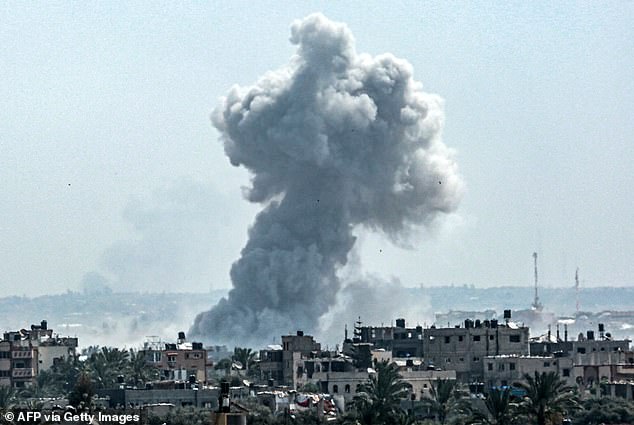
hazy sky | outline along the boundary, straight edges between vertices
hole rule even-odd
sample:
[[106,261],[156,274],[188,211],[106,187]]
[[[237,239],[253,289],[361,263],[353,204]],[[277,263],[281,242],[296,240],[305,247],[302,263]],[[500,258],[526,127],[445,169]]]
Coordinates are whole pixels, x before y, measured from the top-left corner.
[[199,291],[229,287],[229,269],[245,242],[247,229],[259,207],[242,200],[240,187],[248,184],[248,173],[230,166],[208,116],[232,84],[249,85],[266,72],[286,64],[295,49],[289,42],[291,21],[319,11],[334,20],[346,22],[356,38],[357,51],[376,55],[387,51],[409,61],[426,90],[445,98],[444,142],[454,150],[467,188],[458,211],[434,229],[414,237],[408,250],[358,228],[361,270],[390,279],[396,277],[405,285],[472,284],[479,286],[532,284],[532,251],[539,252],[540,280],[545,285],[573,285],[576,266],[585,285],[634,285],[634,139],[634,3],[630,2],[374,2],[288,2],[160,3],[156,2],[36,3],[3,2],[0,8],[0,287],[3,296],[79,290],[82,281],[99,273],[117,290]]

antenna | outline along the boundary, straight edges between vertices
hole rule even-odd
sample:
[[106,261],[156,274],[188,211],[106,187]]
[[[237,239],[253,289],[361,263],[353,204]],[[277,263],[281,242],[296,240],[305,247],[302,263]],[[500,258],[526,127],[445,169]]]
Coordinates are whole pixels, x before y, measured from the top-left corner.
[[534,266],[534,301],[532,305],[532,308],[536,311],[540,311],[543,309],[543,305],[539,302],[538,289],[538,276],[537,259],[538,255],[537,252],[533,252]]
[[575,274],[575,284],[576,304],[576,311],[578,314],[580,310],[579,291],[579,278],[578,271],[579,273],[579,268],[577,267]]

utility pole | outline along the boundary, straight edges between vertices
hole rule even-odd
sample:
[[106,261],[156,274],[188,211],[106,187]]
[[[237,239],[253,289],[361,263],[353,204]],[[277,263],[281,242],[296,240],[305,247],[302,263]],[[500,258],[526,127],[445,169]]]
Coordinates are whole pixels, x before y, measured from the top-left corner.
[[538,279],[537,258],[538,256],[536,252],[533,253],[534,265],[534,301],[532,305],[532,308],[536,311],[542,311],[543,307],[543,305],[539,302],[538,289]]
[[579,273],[579,268],[577,267],[575,274],[575,283],[576,303],[576,311],[578,314],[580,310],[579,291],[579,278],[578,271]]

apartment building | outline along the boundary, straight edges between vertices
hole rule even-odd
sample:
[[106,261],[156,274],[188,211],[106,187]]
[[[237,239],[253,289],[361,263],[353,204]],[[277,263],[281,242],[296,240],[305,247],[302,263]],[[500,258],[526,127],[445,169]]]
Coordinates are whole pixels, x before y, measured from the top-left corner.
[[58,361],[74,355],[78,344],[77,338],[61,337],[48,328],[47,320],[43,320],[39,325],[31,325],[30,329],[22,329],[18,331],[5,332],[0,343],[0,386],[10,386],[16,388],[23,388],[35,384],[38,373],[49,369]]
[[427,363],[444,370],[455,370],[458,381],[465,382],[481,382],[484,377],[483,359],[488,356],[513,355],[525,356],[529,354],[529,328],[510,322],[500,323],[496,320],[473,321],[468,319],[464,321],[464,326],[458,325],[452,328],[438,328],[434,326],[424,330],[424,358]]
[[384,349],[392,352],[392,357],[421,357],[423,354],[423,326],[410,327],[406,327],[405,319],[400,318],[396,320],[396,326],[361,326],[359,321],[355,329],[355,337],[351,342],[358,343],[370,343],[377,349]]
[[207,380],[207,351],[201,342],[187,342],[184,332],[179,332],[177,342],[175,343],[164,343],[155,337],[149,339],[145,342],[143,351],[147,364],[159,370],[159,379],[163,380],[188,381],[193,376],[197,382],[205,383]]

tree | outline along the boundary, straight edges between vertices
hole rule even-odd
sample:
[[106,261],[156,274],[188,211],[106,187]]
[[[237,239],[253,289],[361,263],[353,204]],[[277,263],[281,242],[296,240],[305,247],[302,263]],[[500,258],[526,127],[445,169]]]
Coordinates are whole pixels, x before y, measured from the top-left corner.
[[16,401],[17,395],[15,391],[12,387],[8,386],[0,386],[0,409],[5,410],[10,409]]
[[451,412],[460,412],[464,409],[456,395],[457,384],[455,380],[443,379],[436,379],[430,389],[431,398],[422,399],[423,404],[427,406],[430,412],[434,414],[437,419],[441,424],[445,424]]
[[547,421],[553,422],[559,416],[564,415],[578,408],[579,407],[573,387],[567,386],[566,382],[560,378],[558,374],[554,372],[535,372],[534,377],[528,374],[524,374],[524,378],[525,382],[518,382],[513,385],[524,390],[526,394],[520,406],[523,411],[535,419],[537,425],[546,425]]
[[138,350],[131,350],[129,351],[128,364],[126,370],[128,378],[127,382],[138,387],[144,385],[145,383],[159,378],[159,370],[149,365],[146,361],[145,352]]
[[87,373],[83,372],[80,376],[73,390],[68,397],[69,404],[80,410],[92,410],[92,401],[95,394],[93,384],[90,375]]
[[402,399],[406,397],[409,392],[409,388],[407,384],[402,381],[396,365],[392,363],[381,362],[376,364],[376,373],[372,374],[367,383],[361,385],[359,389],[359,395],[355,396],[354,403],[357,411],[358,419],[362,424],[367,425],[387,424],[393,422],[400,412],[400,403]]
[[98,388],[111,388],[116,385],[118,375],[124,375],[128,371],[129,361],[129,354],[127,350],[120,350],[117,348],[102,347],[101,349],[91,355],[87,362],[91,374]]
[[576,414],[574,418],[574,425],[620,424],[634,423],[634,403],[621,398],[603,397],[601,398],[592,398],[588,399],[583,402],[583,409]]
[[233,360],[239,362],[243,367],[246,373],[251,368],[255,361],[256,355],[255,351],[254,353],[251,348],[246,348],[234,347],[234,353],[232,357]]
[[511,401],[511,392],[509,388],[504,389],[493,389],[488,392],[485,401],[486,413],[475,412],[469,420],[469,425],[509,425],[513,423],[516,416],[517,405]]
[[[69,356],[55,362],[49,371],[50,375],[42,377],[42,387],[47,386],[58,390],[57,394],[61,393],[66,394],[72,391],[80,376],[86,369],[86,364],[80,361],[77,356]],[[40,383],[40,377],[38,377],[38,386]]]

